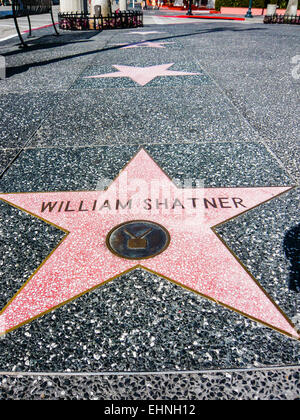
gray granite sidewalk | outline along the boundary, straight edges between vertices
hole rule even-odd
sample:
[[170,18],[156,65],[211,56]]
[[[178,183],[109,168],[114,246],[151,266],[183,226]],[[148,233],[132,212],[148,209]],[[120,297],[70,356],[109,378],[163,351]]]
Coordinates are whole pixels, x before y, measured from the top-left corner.
[[[201,21],[196,23],[164,24],[146,24],[143,28],[126,30],[73,32],[62,31],[59,37],[53,37],[51,28],[38,30],[28,50],[19,49],[16,37],[0,43],[0,53],[6,61],[6,80],[0,80],[0,192],[13,193],[92,191],[98,188],[100,179],[115,179],[142,147],[165,173],[179,184],[186,179],[203,181],[205,188],[242,188],[289,186],[295,188],[217,227],[217,234],[290,322],[299,329],[300,300],[299,281],[293,252],[299,250],[299,150],[300,80],[293,57],[300,56],[299,28],[287,25],[272,25]],[[141,268],[137,268],[9,332],[0,338],[0,399],[199,400],[229,399],[236,400],[294,400],[300,398],[300,341],[254,320]],[[58,227],[1,199],[0,310],[4,308],[58,246],[65,235]],[[157,76],[143,86],[130,77],[115,77],[120,68],[158,68],[168,63],[170,71],[191,73],[185,76]],[[154,14],[146,14],[146,22]]]

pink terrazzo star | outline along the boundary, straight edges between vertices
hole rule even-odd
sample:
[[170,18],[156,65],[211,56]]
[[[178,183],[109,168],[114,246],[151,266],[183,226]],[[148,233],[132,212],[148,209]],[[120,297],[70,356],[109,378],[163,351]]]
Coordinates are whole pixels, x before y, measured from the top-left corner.
[[[159,275],[228,308],[291,337],[300,340],[300,335],[292,324],[215,232],[214,228],[228,219],[235,217],[291,189],[291,187],[215,188],[178,188],[144,150],[142,149],[123,170],[106,191],[21,193],[0,194],[0,199],[64,230],[67,234],[63,240],[0,313],[1,334],[4,334],[44,314],[117,277],[138,267]],[[135,220],[147,220],[158,224],[168,231],[171,239],[168,247],[160,254],[144,260],[131,260],[117,256],[108,248],[106,240],[110,231],[122,223]]]
[[124,34],[126,35],[130,35],[135,34],[141,35],[156,34],[166,33],[167,32],[155,31],[134,31],[130,32]]
[[122,45],[126,45],[121,48],[122,49],[141,48],[157,48],[161,49],[161,48],[165,49],[166,48],[165,45],[172,44],[174,43],[172,42],[157,42],[145,41],[141,41],[136,43],[130,44],[119,44],[120,46]]
[[198,75],[201,73],[192,73],[180,71],[176,71],[168,70],[174,63],[170,63],[168,64],[158,65],[147,67],[136,67],[121,65],[112,65],[118,72],[109,73],[98,75],[84,77],[88,79],[96,78],[114,78],[127,77],[139,84],[139,85],[144,86],[151,81],[157,77],[162,76],[181,76]]

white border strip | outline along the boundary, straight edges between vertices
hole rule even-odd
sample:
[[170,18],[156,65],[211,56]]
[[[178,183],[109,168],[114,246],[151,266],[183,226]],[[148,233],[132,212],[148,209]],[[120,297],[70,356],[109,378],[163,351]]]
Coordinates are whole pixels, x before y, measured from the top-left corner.
[[[46,29],[53,26],[53,24],[46,24],[48,25],[39,26],[41,27],[32,28],[32,31],[34,31],[42,29]],[[11,39],[15,37],[18,37],[18,34],[14,34],[4,38],[0,39],[0,43],[7,40]],[[21,35],[25,35],[28,34],[29,31],[27,30],[23,32],[22,31]],[[55,25],[58,25],[57,21],[56,23],[55,21]]]
[[5,38],[0,39],[0,42],[5,41],[18,36],[17,34],[13,34],[15,35],[11,35]]
[[77,377],[90,377],[117,376],[130,376],[173,375],[190,375],[201,374],[210,375],[220,373],[226,374],[227,373],[236,373],[259,372],[294,370],[300,370],[300,365],[292,365],[290,366],[276,366],[256,368],[223,369],[206,370],[188,371],[174,371],[140,372],[10,372],[0,371],[0,376],[35,376],[33,377],[42,376],[56,376],[61,377],[65,376],[68,377],[72,376]]

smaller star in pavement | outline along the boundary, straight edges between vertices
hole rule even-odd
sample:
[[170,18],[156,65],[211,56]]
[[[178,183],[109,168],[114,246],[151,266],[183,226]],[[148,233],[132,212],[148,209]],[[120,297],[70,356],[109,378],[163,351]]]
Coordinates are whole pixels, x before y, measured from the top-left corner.
[[119,46],[124,45],[121,49],[126,49],[142,47],[155,48],[166,48],[165,45],[174,43],[172,42],[160,42],[144,41],[146,40],[135,43],[129,44],[118,44],[121,45]]
[[173,71],[168,69],[175,63],[168,63],[170,64],[165,64],[146,67],[136,67],[121,65],[112,65],[119,72],[115,72],[91,76],[83,77],[88,79],[93,78],[110,78],[127,77],[139,84],[139,85],[144,86],[151,81],[157,77],[162,76],[181,76],[200,75],[200,73],[187,72],[179,71]]
[[166,33],[167,32],[157,31],[132,31],[134,32],[129,32],[124,35],[128,35],[137,34],[141,35],[156,34]]

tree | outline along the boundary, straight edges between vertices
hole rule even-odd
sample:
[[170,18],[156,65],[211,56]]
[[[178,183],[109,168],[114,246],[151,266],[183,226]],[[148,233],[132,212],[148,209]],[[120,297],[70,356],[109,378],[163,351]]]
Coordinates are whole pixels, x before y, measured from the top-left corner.
[[92,0],[91,3],[91,13],[93,16],[94,12],[94,6],[96,5],[100,5],[101,7],[101,14],[106,17],[111,15],[111,1],[109,0]]
[[295,15],[297,14],[298,3],[298,0],[289,0],[289,2],[286,10],[285,15],[290,15],[288,16]]

